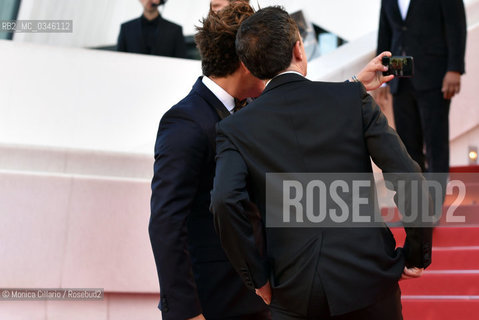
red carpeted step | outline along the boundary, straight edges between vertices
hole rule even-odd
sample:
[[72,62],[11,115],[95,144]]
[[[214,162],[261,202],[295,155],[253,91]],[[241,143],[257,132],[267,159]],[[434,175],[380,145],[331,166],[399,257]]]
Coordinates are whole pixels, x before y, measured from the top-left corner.
[[[444,207],[442,216],[440,217],[440,221],[439,226],[444,227],[479,227],[479,207],[478,203],[473,205],[462,205],[458,207],[450,207],[448,206]],[[390,225],[400,223],[401,217],[398,212],[398,208],[382,208],[381,213],[383,220]]]
[[450,227],[453,226],[462,227],[479,226],[479,205],[475,204],[473,205],[462,205],[458,207],[450,207],[446,206],[443,211],[440,221],[440,226]]
[[[479,319],[479,230],[477,226],[473,227],[469,226],[443,227],[435,227],[433,235],[433,251],[432,264],[420,279],[401,281],[400,284],[403,296],[403,315],[405,320],[448,320],[453,319],[468,320]],[[479,167],[451,168],[450,180],[461,180],[466,187],[467,193],[461,206],[456,209],[455,216],[465,215],[468,223],[479,223],[479,208],[478,204],[479,194],[478,174]],[[405,238],[404,228],[391,228],[398,245],[402,245]],[[450,205],[457,197],[457,188],[454,195],[446,197],[445,205]],[[475,172],[475,174],[467,174],[463,172]]]
[[[479,204],[458,205],[450,206],[444,206],[442,215],[440,218],[440,226],[447,227],[469,227],[474,226],[479,227]],[[385,222],[390,223],[396,223],[400,221],[401,217],[397,208],[393,207],[381,208],[381,214]]]
[[479,165],[471,165],[467,166],[460,166],[450,167],[450,174],[452,175],[455,173],[479,173]]
[[474,320],[478,319],[479,311],[479,297],[464,297],[460,296],[454,297],[423,297],[405,296],[403,295],[402,303],[403,307],[403,314],[404,320]]
[[427,270],[479,270],[479,246],[473,247],[433,247],[432,263]]
[[454,202],[456,202],[456,205],[470,205],[479,204],[479,183],[476,181],[479,180],[479,174],[475,174],[475,176],[468,179],[473,179],[477,180],[473,182],[471,181],[463,181],[464,185],[462,186],[457,186],[452,189],[452,193],[447,195],[446,196],[444,203],[445,206],[449,206]]
[[[479,227],[436,227],[433,232],[433,246],[442,247],[472,246],[479,246]],[[404,228],[390,228],[396,239],[397,245],[401,247],[404,242],[405,236]]]
[[450,270],[440,271],[433,270],[429,271],[425,271],[422,277],[417,279],[405,280],[399,282],[403,294],[406,295],[479,295],[479,270]]

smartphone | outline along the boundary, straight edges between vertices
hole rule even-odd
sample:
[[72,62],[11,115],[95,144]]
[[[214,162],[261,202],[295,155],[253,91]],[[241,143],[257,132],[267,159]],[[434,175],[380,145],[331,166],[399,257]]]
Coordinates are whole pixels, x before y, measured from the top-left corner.
[[412,56],[394,56],[390,57],[382,57],[382,64],[388,67],[388,71],[383,72],[384,77],[385,76],[393,74],[395,77],[404,78],[408,78],[413,77],[414,73],[414,60]]

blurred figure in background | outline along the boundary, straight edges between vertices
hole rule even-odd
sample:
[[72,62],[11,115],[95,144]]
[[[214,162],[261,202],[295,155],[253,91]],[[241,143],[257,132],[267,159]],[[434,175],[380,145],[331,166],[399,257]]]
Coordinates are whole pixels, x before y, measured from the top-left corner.
[[185,42],[181,26],[164,19],[161,16],[158,7],[165,4],[167,0],[140,0],[144,10],[142,16],[136,19],[126,22],[121,25],[120,33],[118,39],[117,50],[123,52],[146,54],[182,58],[186,58],[186,49]]
[[393,97],[393,107],[396,129],[411,156],[420,166],[423,172],[442,173],[440,180],[444,191],[449,169],[449,125],[448,120],[451,98],[460,91],[461,74],[465,72],[464,60],[467,30],[464,5],[462,0],[382,0],[378,38],[377,52],[391,51],[394,56],[409,55],[415,59],[415,73],[413,78],[409,79],[404,78],[391,81],[390,85],[379,89],[375,95],[380,103],[388,102],[389,89]]
[[217,12],[225,7],[233,1],[243,1],[247,3],[249,3],[249,0],[211,0],[210,5],[210,9],[215,12]]

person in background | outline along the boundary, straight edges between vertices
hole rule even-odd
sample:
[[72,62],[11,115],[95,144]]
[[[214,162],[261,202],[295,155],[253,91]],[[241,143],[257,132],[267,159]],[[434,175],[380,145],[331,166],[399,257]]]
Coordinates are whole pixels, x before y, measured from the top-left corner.
[[442,173],[437,178],[441,184],[444,194],[449,170],[449,114],[451,99],[460,92],[461,76],[465,71],[466,19],[463,0],[382,0],[378,33],[377,52],[391,51],[394,56],[413,55],[415,67],[414,77],[397,79],[376,91],[377,100],[387,102],[390,90],[393,98],[393,110],[396,129],[411,156],[420,166],[423,172]]
[[[209,209],[215,171],[215,126],[220,120],[229,116],[239,107],[236,102],[260,95],[266,83],[252,75],[240,62],[235,50],[236,33],[242,21],[253,14],[253,10],[246,1],[233,1],[229,6],[217,12],[211,11],[201,24],[195,37],[195,41],[201,54],[203,76],[199,77],[189,94],[164,114],[160,122],[155,145],[154,176],[152,180],[151,211],[149,234],[157,268],[161,295],[159,306],[164,320],[204,319],[239,320],[264,320],[270,318],[269,311],[261,299],[246,287],[226,257],[214,228],[212,215]],[[371,90],[377,88],[386,78],[378,76],[385,69],[381,64],[381,55],[372,60],[357,77]]]
[[211,0],[210,5],[210,10],[217,12],[222,9],[226,7],[228,5],[233,1],[243,1],[249,3],[249,0]]
[[117,50],[123,52],[136,53],[171,57],[186,58],[186,46],[181,26],[167,20],[163,19],[157,7],[165,4],[167,0],[140,0],[144,9],[141,17],[124,23],[121,26],[118,39]]

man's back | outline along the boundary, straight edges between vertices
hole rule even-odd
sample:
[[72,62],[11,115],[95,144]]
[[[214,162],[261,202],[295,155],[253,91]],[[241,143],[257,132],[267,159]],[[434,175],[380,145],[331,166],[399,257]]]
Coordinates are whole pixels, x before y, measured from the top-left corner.
[[[226,149],[236,149],[244,160],[248,176],[248,192],[250,199],[258,208],[264,222],[266,209],[266,173],[372,173],[370,155],[385,172],[416,172],[420,169],[410,158],[395,133],[388,125],[386,119],[372,99],[359,84],[347,83],[326,83],[312,82],[296,74],[283,74],[272,80],[261,96],[243,110],[218,125],[217,153],[221,156]],[[272,274],[270,279],[273,291],[272,306],[285,307],[305,315],[308,299],[298,299],[298,295],[308,297],[315,272],[319,270],[332,315],[354,311],[372,304],[395,284],[403,271],[405,258],[401,249],[396,250],[394,238],[386,227],[373,228],[266,228],[267,253]],[[218,180],[213,193],[213,199],[222,197],[221,191],[232,189]],[[227,159],[217,165],[228,162],[231,170],[236,163],[234,159]],[[217,174],[223,170],[219,166]],[[227,252],[231,260],[231,252]]]
[[[397,280],[404,276],[418,277],[430,263],[431,233],[424,228],[412,228],[407,223],[405,248],[396,250],[393,236],[383,224],[352,225],[333,219],[353,205],[352,217],[362,215],[363,211],[374,217],[374,202],[369,202],[369,206],[356,208],[356,198],[363,199],[363,191],[367,191],[367,199],[373,198],[373,181],[352,180],[352,189],[341,205],[332,199],[334,190],[332,183],[341,183],[340,176],[355,173],[371,175],[370,156],[392,183],[392,188],[397,192],[401,184],[396,173],[409,172],[411,177],[405,180],[405,194],[411,195],[413,182],[424,182],[418,166],[409,156],[395,131],[389,127],[386,119],[362,85],[355,83],[341,83],[337,84],[310,82],[304,78],[308,69],[306,55],[297,25],[285,10],[279,7],[266,7],[258,11],[242,23],[236,37],[236,48],[241,61],[252,74],[263,80],[273,79],[267,85],[262,95],[249,106],[217,125],[217,150],[216,171],[211,207],[215,218],[215,227],[228,257],[246,285],[257,292],[267,304],[271,302],[273,319],[303,319],[345,315],[344,319],[402,319],[400,293]],[[323,180],[314,178],[314,173],[336,175],[329,188]],[[291,215],[305,217],[316,225],[296,225]],[[403,211],[410,218],[413,209],[411,197],[407,195]],[[318,216],[318,205],[321,217],[326,215],[330,229]],[[275,172],[283,175],[277,180],[271,179]],[[358,183],[366,185],[366,190],[357,190]],[[307,174],[306,184],[300,178],[300,174]],[[279,198],[269,199],[270,190]],[[283,223],[270,225],[271,218]],[[333,202],[341,207],[336,211]]]
[[[264,160],[269,169],[275,172],[371,172],[371,167],[363,136],[357,136],[363,130],[362,113],[359,97],[361,93],[358,85],[347,83],[341,84],[312,82],[297,74],[286,74],[280,76],[269,84],[263,94],[252,103],[229,119],[221,123],[221,128],[231,128],[235,134],[234,138],[258,152],[267,155],[275,154],[279,157],[255,157],[255,161]],[[241,130],[245,126],[251,129]],[[348,95],[343,95],[346,88]],[[350,161],[352,157],[356,161]]]

